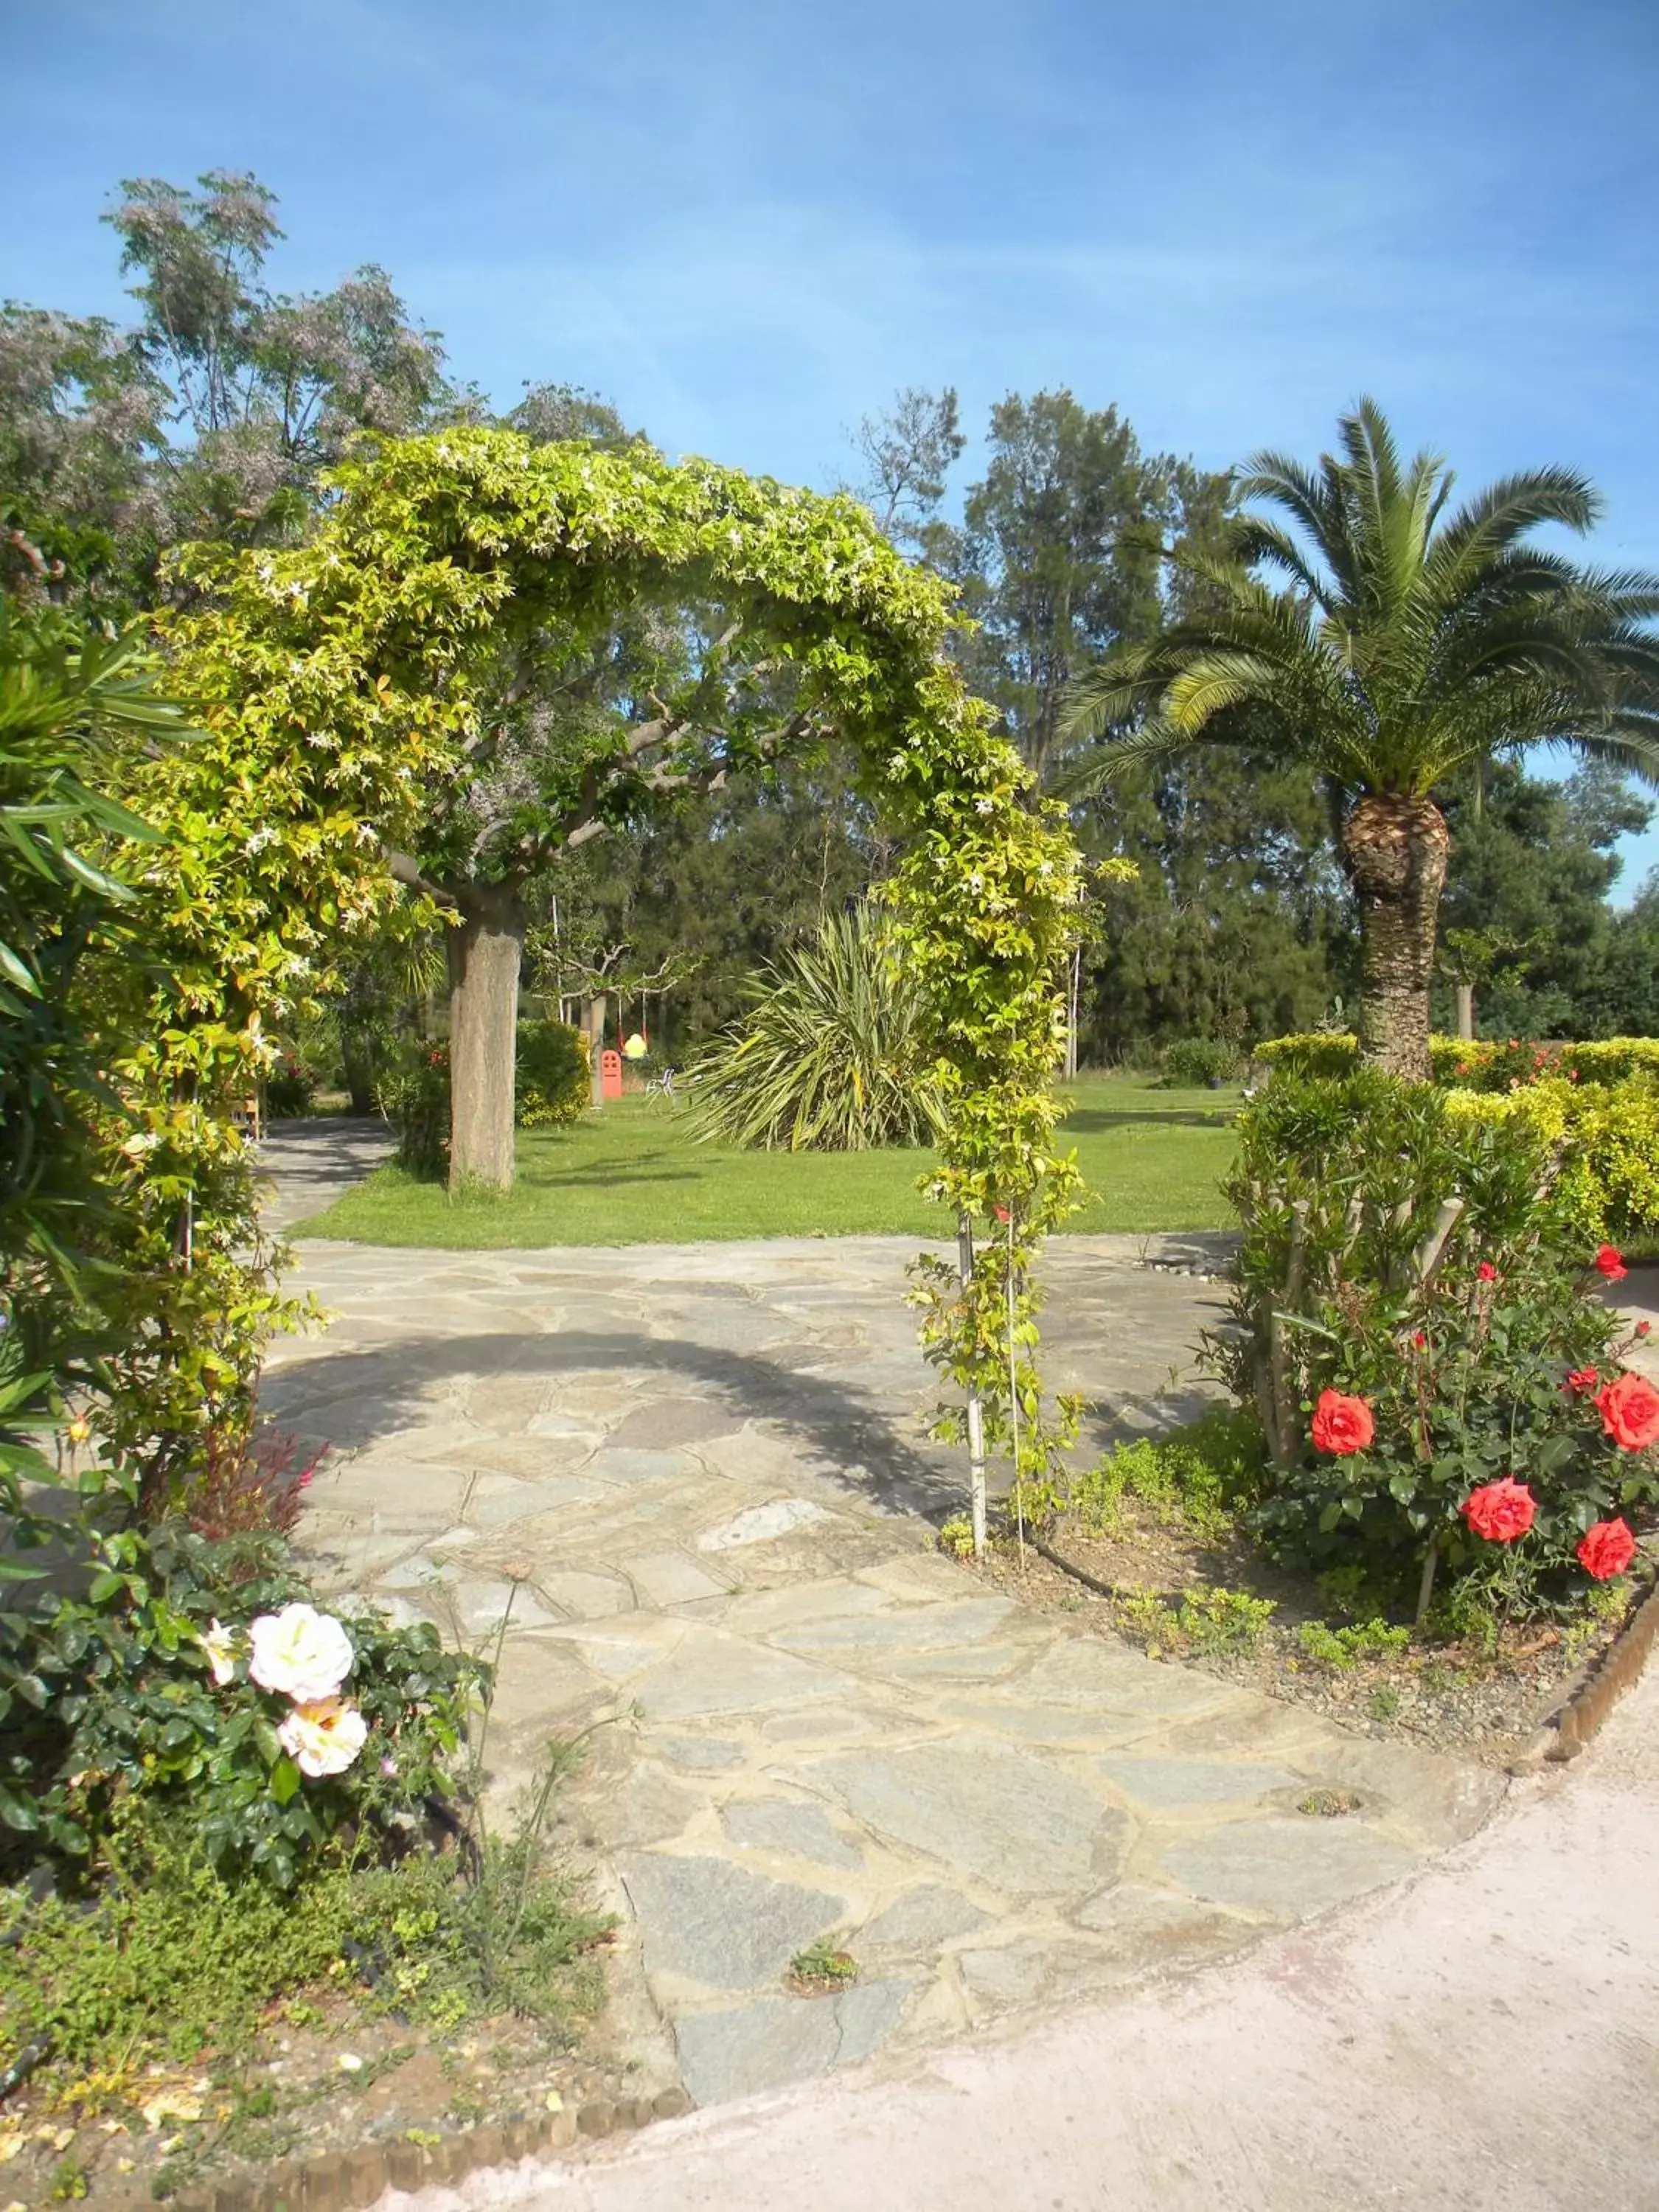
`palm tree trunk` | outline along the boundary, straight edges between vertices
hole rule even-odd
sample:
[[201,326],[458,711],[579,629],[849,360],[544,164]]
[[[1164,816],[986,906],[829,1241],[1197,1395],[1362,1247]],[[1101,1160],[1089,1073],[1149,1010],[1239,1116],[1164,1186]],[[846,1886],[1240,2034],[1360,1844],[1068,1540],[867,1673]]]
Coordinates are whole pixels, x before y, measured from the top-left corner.
[[1341,855],[1358,908],[1362,941],[1362,1000],[1359,1028],[1361,1060],[1388,1073],[1424,1081],[1431,1077],[1429,1007],[1438,906],[1447,870],[1450,839],[1443,817],[1431,799],[1374,793],[1357,803],[1342,827]]

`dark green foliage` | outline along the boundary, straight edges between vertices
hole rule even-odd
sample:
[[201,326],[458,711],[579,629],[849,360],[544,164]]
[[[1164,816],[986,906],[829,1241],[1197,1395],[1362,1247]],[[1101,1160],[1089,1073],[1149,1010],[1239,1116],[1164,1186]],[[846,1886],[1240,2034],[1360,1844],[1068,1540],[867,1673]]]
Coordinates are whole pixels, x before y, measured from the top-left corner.
[[[1438,1089],[1364,1073],[1337,1081],[1279,1077],[1241,1118],[1239,1163],[1227,1187],[1244,1225],[1233,1304],[1239,1333],[1212,1340],[1212,1358],[1242,1404],[1259,1409],[1269,1442],[1265,1492],[1253,1518],[1272,1551],[1328,1567],[1354,1560],[1397,1591],[1415,1578],[1430,1551],[1463,1568],[1489,1549],[1465,1534],[1459,1510],[1473,1489],[1509,1474],[1530,1486],[1540,1510],[1527,1555],[1533,1569],[1568,1570],[1579,1535],[1595,1521],[1659,1496],[1648,1455],[1621,1452],[1605,1437],[1590,1389],[1566,1378],[1594,1368],[1604,1382],[1617,1371],[1621,1328],[1579,1267],[1573,1231],[1550,1194],[1550,1148],[1527,1125],[1459,1115]],[[1365,1400],[1376,1431],[1370,1448],[1346,1456],[1316,1450],[1310,1435],[1310,1410],[1326,1388]],[[1465,1202],[1455,1218],[1441,1210],[1455,1195]]]
[[[1596,1038],[1655,1033],[1653,994],[1648,975],[1621,955],[1622,921],[1607,903],[1621,867],[1614,849],[1620,836],[1645,829],[1655,810],[1605,764],[1584,769],[1561,784],[1529,777],[1516,763],[1499,762],[1457,779],[1444,803],[1454,847],[1442,908],[1443,981],[1436,993],[1437,1026],[1448,1031],[1455,1025],[1452,983],[1466,979],[1474,984],[1477,1035],[1490,1038]],[[1459,975],[1456,955],[1466,933],[1486,956],[1468,976]]]
[[520,1022],[517,1032],[515,1097],[516,1125],[526,1128],[564,1127],[579,1118],[590,1103],[590,1073],[586,1042],[580,1032],[559,1021]]
[[375,1097],[380,1112],[398,1133],[398,1165],[420,1180],[442,1180],[447,1174],[450,1132],[450,1080],[447,1047],[418,1041],[406,1044],[381,1074]]
[[295,1118],[309,1115],[313,1110],[316,1088],[313,1076],[295,1052],[282,1052],[264,1083],[264,1110],[272,1119]]

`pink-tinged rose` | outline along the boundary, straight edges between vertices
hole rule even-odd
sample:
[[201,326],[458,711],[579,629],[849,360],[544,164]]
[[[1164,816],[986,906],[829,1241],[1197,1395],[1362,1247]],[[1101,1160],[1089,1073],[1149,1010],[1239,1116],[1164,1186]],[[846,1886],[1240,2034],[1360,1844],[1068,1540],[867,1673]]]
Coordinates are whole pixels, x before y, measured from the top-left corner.
[[1617,1249],[1609,1243],[1603,1243],[1597,1250],[1594,1262],[1596,1270],[1610,1283],[1624,1279],[1628,1272]]
[[1622,1517],[1595,1523],[1578,1545],[1576,1555],[1588,1573],[1596,1580],[1607,1580],[1623,1573],[1629,1565],[1637,1548],[1634,1535]]
[[1328,1389],[1322,1393],[1315,1406],[1311,1425],[1311,1438],[1317,1450],[1334,1455],[1346,1456],[1366,1449],[1373,1441],[1375,1428],[1371,1409],[1365,1400]]
[[1644,1377],[1627,1370],[1600,1392],[1595,1402],[1602,1417],[1605,1432],[1624,1450],[1641,1450],[1659,1443],[1659,1391]]
[[234,1680],[238,1639],[234,1631],[225,1627],[216,1617],[199,1640],[207,1656],[215,1683],[224,1687]]
[[330,1698],[337,1693],[354,1662],[355,1652],[342,1622],[304,1602],[295,1602],[252,1620],[249,1632],[252,1652],[249,1668],[251,1678],[262,1687],[292,1698],[296,1704]]
[[337,1775],[348,1770],[360,1754],[368,1736],[368,1724],[359,1709],[335,1697],[298,1703],[276,1729],[280,1742],[306,1777],[315,1779]]
[[1534,1524],[1536,1505],[1528,1487],[1508,1476],[1476,1488],[1464,1502],[1461,1509],[1471,1530],[1488,1541],[1508,1544],[1528,1533]]

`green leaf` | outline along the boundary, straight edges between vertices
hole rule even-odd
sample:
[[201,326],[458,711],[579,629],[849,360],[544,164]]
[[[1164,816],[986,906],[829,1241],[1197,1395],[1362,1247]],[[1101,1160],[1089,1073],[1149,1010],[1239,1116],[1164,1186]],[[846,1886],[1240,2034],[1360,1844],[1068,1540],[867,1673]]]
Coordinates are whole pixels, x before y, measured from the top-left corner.
[[297,1765],[287,1755],[279,1756],[270,1773],[268,1785],[272,1797],[279,1806],[287,1806],[301,1787],[302,1778]]

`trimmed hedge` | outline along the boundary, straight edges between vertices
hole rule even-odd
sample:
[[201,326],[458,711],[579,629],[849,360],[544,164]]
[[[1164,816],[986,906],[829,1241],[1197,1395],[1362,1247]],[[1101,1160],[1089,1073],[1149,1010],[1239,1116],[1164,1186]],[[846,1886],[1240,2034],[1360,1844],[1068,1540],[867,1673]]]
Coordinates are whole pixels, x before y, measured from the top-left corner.
[[[1463,1121],[1492,1126],[1519,1120],[1547,1142],[1559,1164],[1555,1190],[1576,1231],[1589,1245],[1659,1236],[1659,1040],[1636,1037],[1553,1045],[1441,1037],[1431,1040],[1435,1083],[1448,1093],[1448,1109]],[[1355,1073],[1358,1040],[1349,1032],[1291,1035],[1261,1043],[1253,1055],[1278,1074],[1340,1080]]]

